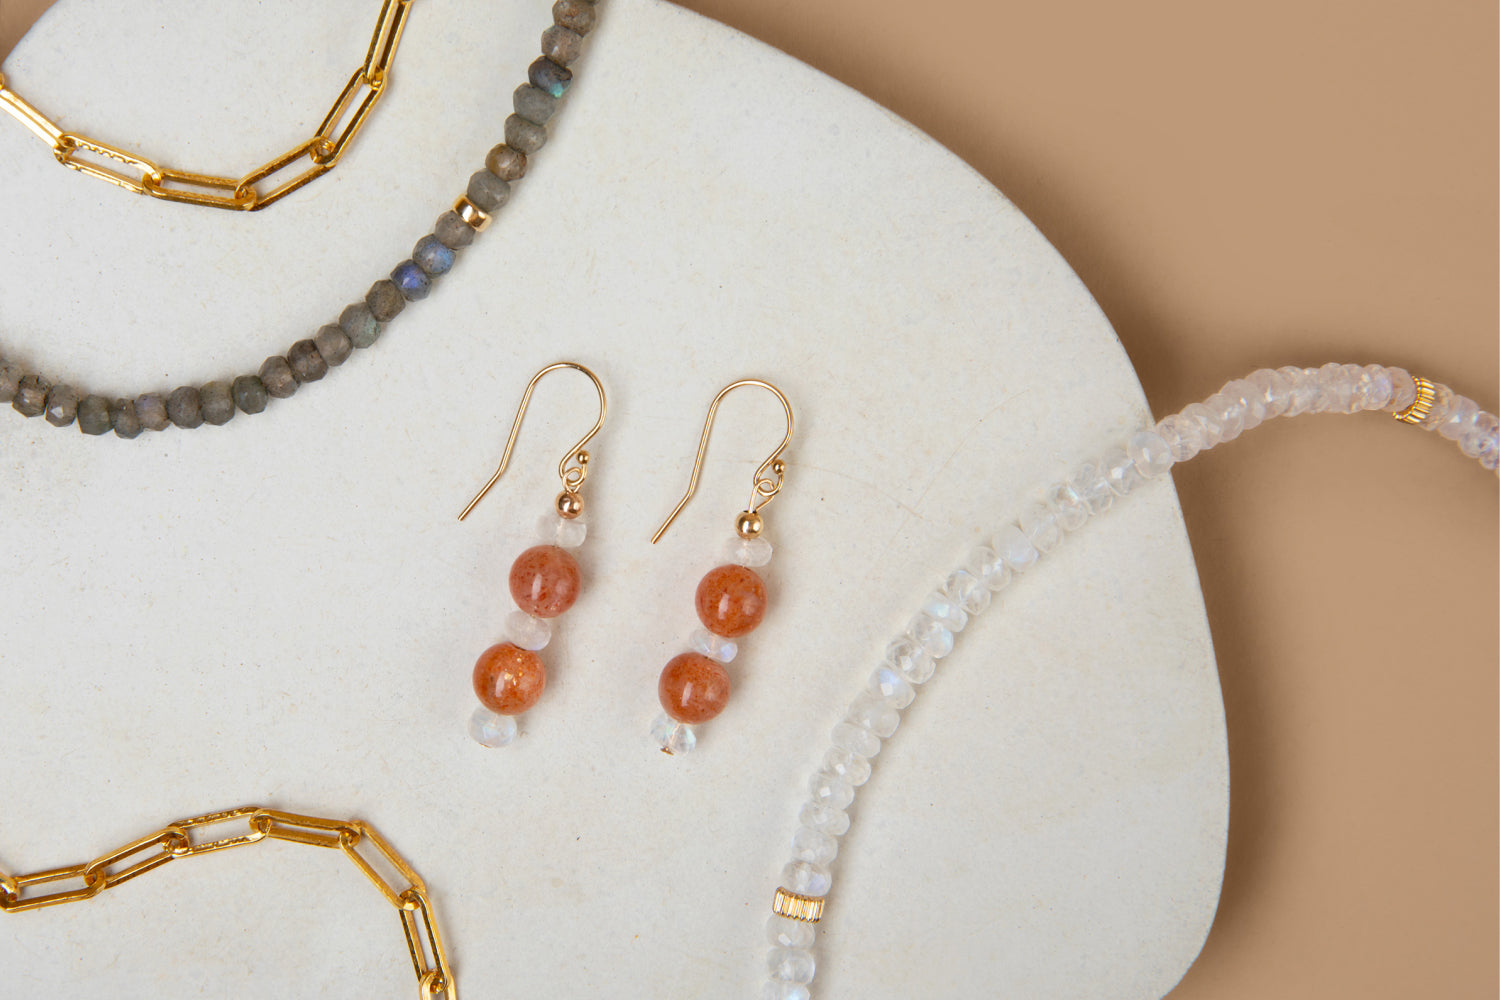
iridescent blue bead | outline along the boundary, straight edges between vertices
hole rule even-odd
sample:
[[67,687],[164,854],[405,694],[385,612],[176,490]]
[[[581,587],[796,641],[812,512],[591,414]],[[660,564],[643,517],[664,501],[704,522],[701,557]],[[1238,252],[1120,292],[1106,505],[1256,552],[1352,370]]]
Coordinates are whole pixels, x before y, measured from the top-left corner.
[[453,265],[456,257],[455,252],[441,243],[436,236],[429,234],[418,241],[413,251],[412,259],[427,275],[436,276],[447,273]]
[[529,68],[528,77],[531,84],[555,98],[562,98],[572,82],[573,73],[565,67],[561,66],[544,56],[533,62]]
[[431,281],[427,274],[412,260],[407,260],[398,265],[391,273],[390,277],[404,298],[409,301],[420,300],[426,298],[431,289]]

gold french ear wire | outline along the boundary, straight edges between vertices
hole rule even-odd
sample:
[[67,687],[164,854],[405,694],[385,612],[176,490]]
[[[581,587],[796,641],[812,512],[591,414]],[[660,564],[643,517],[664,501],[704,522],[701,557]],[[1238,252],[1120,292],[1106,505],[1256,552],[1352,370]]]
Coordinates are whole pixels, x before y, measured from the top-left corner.
[[564,518],[575,518],[583,511],[583,501],[579,491],[587,475],[587,465],[591,457],[584,447],[601,429],[605,419],[607,406],[605,391],[598,377],[589,368],[576,363],[563,361],[546,366],[537,373],[526,386],[499,465],[494,474],[463,510],[458,519],[462,522],[505,472],[512,454],[523,418],[534,390],[540,380],[549,373],[562,368],[570,368],[583,373],[592,381],[599,397],[599,411],[598,418],[591,430],[564,455],[558,466],[558,473],[564,488],[556,500],[557,511]]
[[772,392],[782,404],[786,414],[787,424],[786,435],[776,449],[756,470],[750,502],[736,518],[736,532],[746,539],[759,536],[764,524],[758,511],[778,494],[784,482],[785,463],[780,457],[791,441],[794,429],[794,414],[789,400],[777,387],[765,381],[756,379],[744,379],[735,382],[721,390],[711,403],[702,432],[687,491],[666,520],[651,538],[652,545],[657,542],[681,512],[694,494],[698,485],[715,416],[721,401],[732,391],[743,386],[757,386]]

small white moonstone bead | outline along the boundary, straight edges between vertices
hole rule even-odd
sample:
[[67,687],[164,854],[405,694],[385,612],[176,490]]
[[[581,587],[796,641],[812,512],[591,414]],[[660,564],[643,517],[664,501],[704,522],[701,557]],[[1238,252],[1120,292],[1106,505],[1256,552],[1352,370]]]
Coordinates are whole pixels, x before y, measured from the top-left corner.
[[1209,411],[1219,426],[1218,437],[1221,443],[1230,441],[1239,436],[1244,428],[1244,405],[1242,400],[1232,399],[1220,392],[1208,398],[1203,404]]
[[1416,387],[1414,379],[1407,370],[1397,367],[1386,369],[1392,380],[1393,388],[1392,399],[1386,408],[1394,412],[1398,412],[1407,408],[1416,400]]
[[1290,417],[1313,411],[1320,394],[1319,382],[1316,376],[1305,369],[1293,366],[1287,366],[1279,370],[1288,380],[1290,385],[1289,394],[1289,403],[1283,415]]
[[1243,421],[1243,430],[1253,429],[1266,419],[1266,406],[1260,388],[1248,379],[1236,379],[1226,384],[1220,392],[1228,398],[1240,404]]
[[816,965],[812,952],[803,949],[775,948],[768,954],[768,969],[771,977],[791,983],[802,984],[810,983],[813,979]]
[[992,601],[992,595],[988,587],[973,574],[965,570],[955,570],[946,578],[943,589],[944,593],[952,600],[967,614],[971,616],[980,614],[987,609]]
[[1282,372],[1275,369],[1260,369],[1249,376],[1248,381],[1257,387],[1265,407],[1265,419],[1279,417],[1285,413],[1291,401],[1291,380]]
[[1039,553],[1046,554],[1056,548],[1063,538],[1063,530],[1056,516],[1050,508],[1040,503],[1035,503],[1028,506],[1023,512],[1019,520],[1019,527]]
[[1079,531],[1091,516],[1088,504],[1069,483],[1058,483],[1048,489],[1044,500],[1056,516],[1058,524],[1067,532]]
[[1112,490],[1118,495],[1125,496],[1145,482],[1134,462],[1124,449],[1116,447],[1108,450],[1100,460],[1102,470]]
[[880,752],[881,740],[868,730],[849,722],[839,722],[831,729],[831,741],[834,746],[847,748],[858,754],[867,758],[873,758]]
[[782,871],[782,886],[797,894],[818,897],[826,896],[831,887],[831,873],[827,868],[801,861],[792,861]]
[[517,725],[515,717],[496,713],[481,705],[471,715],[468,725],[468,733],[479,744],[488,748],[499,748],[509,745],[514,739],[517,733]]
[[908,626],[907,633],[925,652],[934,658],[941,658],[951,653],[954,645],[954,634],[941,622],[924,612],[914,617]]
[[809,792],[813,802],[835,809],[845,810],[852,804],[854,797],[854,787],[837,775],[820,770],[809,779]]
[[843,810],[809,801],[804,804],[799,814],[799,820],[805,826],[822,830],[832,836],[838,837],[847,833],[850,823],[848,814]]
[[662,713],[657,718],[651,728],[651,735],[659,748],[670,755],[679,755],[691,752],[696,747],[696,736],[693,726],[679,722]]
[[1319,412],[1348,413],[1350,409],[1354,393],[1354,386],[1344,365],[1330,362],[1316,371],[1320,387],[1317,408]]
[[1459,441],[1474,428],[1473,422],[1479,411],[1474,401],[1466,397],[1455,397],[1449,408],[1447,416],[1437,427],[1438,432],[1443,438],[1454,441]]
[[581,546],[587,534],[587,524],[582,516],[568,520],[551,511],[539,517],[536,528],[537,537],[543,542],[565,548],[575,548]]
[[811,994],[806,985],[773,979],[766,983],[762,992],[762,1000],[811,1000]]
[[1200,451],[1206,451],[1219,444],[1224,440],[1222,436],[1222,418],[1218,416],[1203,402],[1188,404],[1180,413],[1180,419],[1188,421],[1197,425],[1201,438]]
[[999,530],[994,537],[992,546],[999,556],[1016,572],[1024,572],[1037,562],[1040,553],[1023,531],[1016,524],[1008,524]]
[[792,856],[795,860],[808,862],[817,865],[827,866],[836,858],[838,851],[838,841],[824,831],[804,826],[795,831],[792,843]]
[[504,630],[506,638],[515,645],[523,649],[534,651],[546,648],[552,636],[552,626],[549,620],[533,616],[519,610],[515,610],[508,614],[505,620]]
[[726,559],[735,564],[752,568],[766,565],[771,561],[773,550],[770,542],[762,536],[747,539],[734,535],[725,546]]
[[1376,411],[1388,409],[1394,394],[1394,382],[1390,371],[1383,366],[1373,364],[1365,366],[1364,371],[1368,378],[1362,382],[1362,409]]
[[1108,512],[1114,501],[1115,495],[1097,463],[1090,463],[1084,465],[1075,476],[1071,484],[1075,492],[1088,506],[1092,514],[1096,516]]
[[1187,461],[1194,456],[1197,450],[1182,432],[1182,424],[1178,415],[1173,414],[1161,419],[1154,428],[1166,444],[1175,462]]
[[690,644],[694,650],[721,663],[731,662],[737,656],[737,642],[717,635],[699,627],[690,634]]
[[915,700],[915,688],[899,671],[889,666],[880,666],[872,674],[866,687],[871,693],[885,701],[898,711],[906,708]]
[[852,703],[847,717],[849,721],[860,727],[868,729],[871,733],[883,740],[888,739],[898,729],[901,713],[884,700],[867,692],[856,697]]
[[1013,577],[1013,571],[993,549],[985,545],[980,545],[972,549],[965,564],[967,570],[981,581],[991,592],[997,592],[1009,585]]
[[951,632],[957,633],[963,630],[968,622],[968,615],[955,600],[942,591],[931,593],[923,603],[922,611],[939,622]]
[[922,684],[931,678],[935,671],[936,661],[911,638],[904,637],[890,643],[886,651],[884,665],[892,667],[912,684]]
[[872,769],[868,759],[853,751],[842,747],[832,747],[826,753],[823,762],[823,769],[841,777],[855,787],[863,785],[871,777]]
[[1148,479],[1162,475],[1171,470],[1174,460],[1166,441],[1156,431],[1141,431],[1132,437],[1127,447],[1127,451],[1139,473]]
[[774,914],[768,919],[766,927],[768,941],[774,947],[797,948],[808,949],[812,947],[816,938],[815,923],[795,920]]

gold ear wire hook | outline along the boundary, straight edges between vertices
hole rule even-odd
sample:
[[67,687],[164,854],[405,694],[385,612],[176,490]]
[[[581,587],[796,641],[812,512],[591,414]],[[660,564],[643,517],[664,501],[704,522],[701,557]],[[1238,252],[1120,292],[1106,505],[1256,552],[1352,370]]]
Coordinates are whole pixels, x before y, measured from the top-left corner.
[[[601,429],[605,419],[607,406],[605,391],[598,377],[588,368],[577,363],[562,361],[544,367],[527,384],[511,429],[500,464],[494,474],[463,510],[458,519],[462,522],[505,472],[515,446],[522,421],[533,393],[540,380],[549,373],[562,368],[570,368],[583,373],[592,381],[599,397],[599,415],[591,430],[564,455],[558,466],[558,473],[563,485],[563,492],[559,497],[559,514],[576,517],[582,510],[582,499],[577,495],[587,475],[587,464],[591,455],[583,448]],[[564,508],[565,497],[574,501],[569,515]]]
[[743,386],[757,386],[772,392],[780,401],[786,413],[787,423],[786,435],[776,449],[756,470],[750,502],[737,519],[736,530],[744,537],[753,537],[761,531],[761,521],[758,511],[779,493],[784,481],[785,463],[780,457],[791,441],[794,429],[794,414],[789,400],[777,387],[760,379],[744,379],[735,382],[721,390],[711,403],[702,432],[687,491],[666,520],[651,538],[652,545],[656,543],[682,511],[695,492],[698,485],[715,416],[721,401],[732,391]]

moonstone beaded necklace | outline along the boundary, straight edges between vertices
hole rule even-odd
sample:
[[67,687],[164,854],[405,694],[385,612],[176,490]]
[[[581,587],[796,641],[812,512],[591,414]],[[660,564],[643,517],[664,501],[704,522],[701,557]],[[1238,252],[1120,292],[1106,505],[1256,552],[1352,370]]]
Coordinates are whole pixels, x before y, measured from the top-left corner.
[[363,300],[345,307],[336,322],[321,326],[312,337],[295,342],[285,354],[267,358],[257,372],[164,391],[149,391],[129,398],[90,393],[33,372],[14,360],[0,357],[0,398],[25,417],[42,416],[56,428],[76,424],[83,434],[101,435],[112,429],[118,438],[133,439],[144,430],[159,431],[173,425],[186,429],[227,423],[237,412],[254,415],[265,410],[271,398],[288,399],[304,384],[317,381],[350,358],[355,349],[370,348],[408,303],[426,299],[436,282],[454,266],[457,254],[472,243],[510,199],[512,185],[525,175],[529,160],[548,140],[547,126],[573,81],[571,66],[581,56],[585,39],[599,17],[595,0],[557,0],[552,9],[554,24],[542,33],[542,56],[529,66],[528,81],[513,93],[514,112],[504,122],[504,142],[490,149],[483,168],[471,176],[465,193],[415,245],[411,256],[370,287]]
[[809,1000],[816,969],[815,925],[823,915],[840,838],[847,833],[856,790],[871,778],[873,760],[898,728],[902,711],[912,704],[920,687],[934,676],[937,662],[954,652],[957,635],[1006,589],[1067,537],[1135,491],[1166,475],[1173,465],[1230,440],[1270,418],[1308,413],[1385,410],[1400,420],[1454,441],[1465,454],[1493,472],[1500,457],[1500,421],[1448,387],[1412,376],[1400,368],[1331,364],[1315,369],[1265,369],[1226,384],[1220,392],[1134,435],[1127,444],[1081,466],[1075,476],[1040,491],[1042,498],[980,546],[929,595],[850,705],[846,718],[832,728],[830,746],[808,784],[809,798],[801,807],[790,860],[783,870],[766,929],[770,945],[763,1000]]

